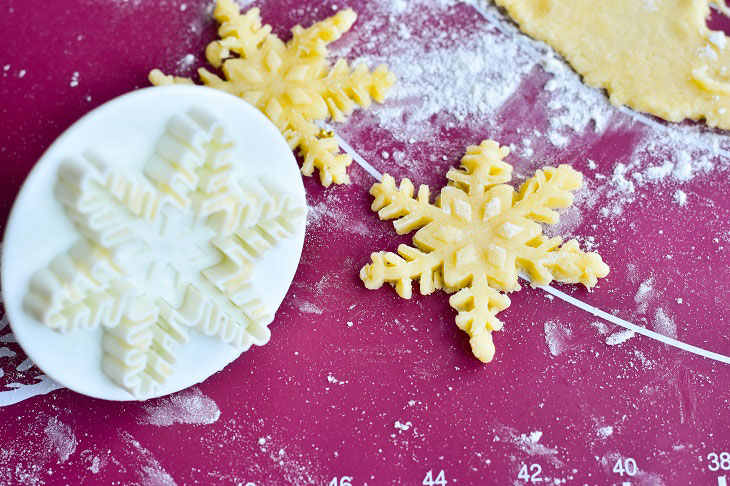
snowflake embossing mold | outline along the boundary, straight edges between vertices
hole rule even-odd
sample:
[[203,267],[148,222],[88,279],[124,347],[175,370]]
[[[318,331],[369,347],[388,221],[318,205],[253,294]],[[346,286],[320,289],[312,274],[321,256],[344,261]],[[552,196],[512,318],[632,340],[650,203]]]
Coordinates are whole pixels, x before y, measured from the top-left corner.
[[2,266],[2,282],[8,316],[15,336],[30,358],[57,382],[83,394],[113,400],[144,399],[171,393],[199,382],[223,368],[252,345],[263,345],[271,338],[268,326],[291,284],[303,247],[306,203],[298,166],[287,144],[274,125],[256,109],[233,96],[203,87],[178,86],[138,90],[101,106],[78,121],[49,148],[32,171],[16,199],[6,230]]

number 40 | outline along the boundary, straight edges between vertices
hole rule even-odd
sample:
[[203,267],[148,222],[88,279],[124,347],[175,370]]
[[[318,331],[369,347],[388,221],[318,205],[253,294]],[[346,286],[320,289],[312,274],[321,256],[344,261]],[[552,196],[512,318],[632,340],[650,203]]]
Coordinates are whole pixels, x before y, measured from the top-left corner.
[[628,458],[624,460],[619,458],[615,464],[612,471],[613,472],[623,476],[625,472],[628,476],[632,476],[636,475],[638,471],[636,461],[632,458]]

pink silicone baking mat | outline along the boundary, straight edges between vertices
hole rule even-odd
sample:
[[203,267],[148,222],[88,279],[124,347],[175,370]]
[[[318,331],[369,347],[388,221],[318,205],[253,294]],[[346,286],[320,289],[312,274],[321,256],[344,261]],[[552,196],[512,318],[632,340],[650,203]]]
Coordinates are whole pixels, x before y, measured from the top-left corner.
[[[302,261],[289,293],[272,324],[272,342],[248,352],[202,384],[176,394],[142,403],[113,403],[88,398],[57,386],[28,361],[2,319],[0,334],[0,484],[235,484],[248,485],[515,484],[726,485],[730,470],[730,366],[682,351],[602,320],[539,289],[526,288],[512,295],[512,306],[499,315],[506,327],[495,335],[497,358],[486,366],[472,357],[466,334],[457,329],[446,293],[400,300],[391,287],[367,291],[357,275],[373,251],[394,249],[406,240],[369,210],[372,176],[353,163],[351,185],[323,189],[315,178],[305,178],[310,212]],[[309,25],[348,5],[358,11],[358,22],[332,49],[332,57],[388,63],[399,78],[386,103],[357,113],[333,128],[377,170],[441,188],[447,168],[456,166],[466,146],[490,137],[510,146],[517,180],[545,164],[569,163],[584,173],[586,185],[554,231],[600,252],[612,271],[591,293],[578,286],[555,286],[576,298],[633,323],[708,350],[729,355],[730,282],[730,182],[727,135],[692,124],[670,125],[610,107],[601,93],[586,87],[551,51],[516,32],[504,14],[490,6],[453,1],[267,0],[255,3],[276,34],[286,36],[294,24]],[[0,7],[0,221],[4,221],[23,180],[48,145],[74,121],[106,100],[146,85],[150,68],[186,76],[205,64],[202,52],[215,33],[209,2],[193,0],[11,0]],[[715,17],[710,24],[718,29],[730,24]]]

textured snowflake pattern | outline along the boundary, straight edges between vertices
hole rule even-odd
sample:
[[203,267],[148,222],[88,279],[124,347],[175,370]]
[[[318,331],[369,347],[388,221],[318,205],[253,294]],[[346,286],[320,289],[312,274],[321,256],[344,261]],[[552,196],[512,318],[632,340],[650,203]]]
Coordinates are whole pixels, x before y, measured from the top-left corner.
[[[207,61],[214,67],[222,70],[224,79],[202,67],[198,72],[204,84],[239,96],[258,108],[277,126],[293,150],[297,149],[303,160],[302,173],[310,177],[316,167],[323,185],[350,183],[346,170],[352,161],[351,157],[342,153],[335,138],[315,123],[329,118],[336,122],[342,121],[357,107],[368,107],[373,99],[382,103],[395,78],[384,65],[380,65],[371,73],[363,63],[353,68],[342,58],[331,67],[327,59],[327,45],[339,39],[355,23],[356,15],[352,9],[342,10],[332,17],[305,28],[297,26],[292,29],[293,38],[286,43],[271,33],[271,26],[262,23],[258,8],[253,8],[242,14],[233,0],[218,0],[214,12],[214,17],[221,24],[218,31],[220,39],[209,44],[206,50]],[[155,86],[175,83],[193,84],[190,78],[167,76],[155,68],[148,77]]]
[[191,329],[243,350],[266,343],[270,336],[268,325],[274,317],[257,294],[250,277],[256,262],[282,239],[293,235],[306,210],[280,189],[263,179],[239,179],[232,156],[235,143],[218,120],[207,112],[196,108],[172,118],[142,173],[117,166],[92,153],[67,159],[61,165],[55,193],[80,235],[68,251],[55,257],[49,266],[34,273],[24,307],[41,322],[62,333],[102,329],[103,372],[140,399],[154,394],[173,372],[177,348],[188,341]]
[[388,174],[370,190],[374,198],[372,208],[382,220],[393,219],[396,232],[401,235],[418,229],[413,238],[414,246],[400,245],[397,253],[379,252],[372,254],[372,263],[362,268],[360,276],[368,289],[378,289],[386,282],[394,284],[398,295],[409,300],[412,294],[412,281],[418,280],[421,294],[429,294],[439,288],[451,293],[450,304],[458,313],[456,319],[457,326],[468,333],[473,354],[483,362],[492,361],[495,350],[491,333],[502,328],[502,322],[495,316],[511,304],[506,293],[519,290],[518,275],[522,272],[528,276],[533,285],[546,285],[554,280],[566,283],[581,283],[589,288],[608,274],[609,268],[596,253],[582,251],[574,239],[564,243],[561,237],[546,238],[541,224],[556,224],[559,216],[555,209],[572,206],[573,192],[582,185],[582,176],[569,166],[545,167],[521,185],[518,191],[506,183],[511,180],[512,167],[503,160],[510,151],[493,141],[484,141],[478,146],[469,146],[459,169],[450,169],[447,174],[448,183],[432,205],[428,186],[421,186],[415,198],[413,184],[405,178],[398,187]]

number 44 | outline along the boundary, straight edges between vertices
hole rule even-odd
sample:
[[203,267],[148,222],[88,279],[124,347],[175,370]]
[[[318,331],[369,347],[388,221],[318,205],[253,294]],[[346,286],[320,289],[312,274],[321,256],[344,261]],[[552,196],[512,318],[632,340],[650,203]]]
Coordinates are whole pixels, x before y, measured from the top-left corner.
[[440,471],[435,479],[433,477],[433,471],[429,470],[426,475],[422,483],[423,486],[445,486],[447,483],[444,470]]

